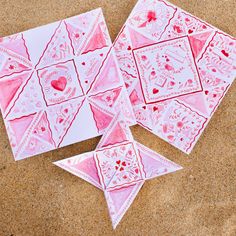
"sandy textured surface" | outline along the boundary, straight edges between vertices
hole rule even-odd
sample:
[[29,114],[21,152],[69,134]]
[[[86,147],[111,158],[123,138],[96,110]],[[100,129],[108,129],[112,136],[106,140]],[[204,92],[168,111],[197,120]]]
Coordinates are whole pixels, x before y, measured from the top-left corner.
[[[160,177],[146,183],[114,233],[112,229],[103,193],[91,185],[53,165],[52,162],[84,152],[93,150],[98,142],[99,138],[87,141],[19,162],[14,162],[4,125],[0,117],[0,236],[47,236],[108,235],[151,236],[180,235],[203,236],[213,235],[232,236],[236,234],[236,108],[236,84],[234,83],[189,157],[140,127],[132,128],[133,133],[138,141],[185,167],[185,169],[176,173]],[[100,6],[104,9],[104,13],[113,40],[136,2],[132,0],[39,0],[1,0],[0,15],[0,35],[5,36],[87,11]],[[172,0],[171,2],[200,17],[231,35],[236,36],[236,0]]]

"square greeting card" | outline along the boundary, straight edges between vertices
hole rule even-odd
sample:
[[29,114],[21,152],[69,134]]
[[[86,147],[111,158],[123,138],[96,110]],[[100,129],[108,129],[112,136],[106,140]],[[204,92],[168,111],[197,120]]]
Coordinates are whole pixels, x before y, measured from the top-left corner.
[[128,124],[134,124],[135,120],[132,109],[117,63],[107,28],[100,8],[92,11],[47,25],[0,39],[0,101],[1,109],[15,159],[18,160],[97,136],[103,133],[117,112],[122,111],[126,117]]
[[137,4],[124,25],[114,44],[115,50],[126,87],[133,107],[137,122],[142,126],[181,150],[186,153],[190,153],[213,114],[232,83],[236,75],[236,40],[232,37],[166,1],[162,0],[139,0]]

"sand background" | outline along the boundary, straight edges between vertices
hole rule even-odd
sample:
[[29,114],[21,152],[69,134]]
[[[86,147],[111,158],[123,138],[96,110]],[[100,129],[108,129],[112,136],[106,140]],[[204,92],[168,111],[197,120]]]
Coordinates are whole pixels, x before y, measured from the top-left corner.
[[[0,236],[44,236],[111,235],[148,236],[183,235],[200,236],[217,235],[230,236],[236,235],[236,170],[236,146],[235,142],[236,128],[236,84],[234,83],[189,157],[142,128],[138,126],[131,128],[136,140],[183,166],[184,170],[146,182],[132,205],[115,231],[112,230],[105,200],[102,192],[86,182],[53,165],[51,162],[95,149],[99,138],[86,141],[19,162],[14,161],[3,122],[0,116]],[[5,36],[75,15],[99,7],[103,8],[111,36],[113,40],[128,16],[136,1],[132,0],[39,0],[0,0],[0,35]],[[170,0],[175,4],[212,24],[231,35],[236,36],[236,0],[197,0]]]

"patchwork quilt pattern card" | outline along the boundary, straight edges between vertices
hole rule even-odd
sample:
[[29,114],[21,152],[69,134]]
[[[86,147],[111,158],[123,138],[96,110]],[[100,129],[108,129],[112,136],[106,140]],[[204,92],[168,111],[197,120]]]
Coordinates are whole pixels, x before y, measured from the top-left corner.
[[225,95],[236,76],[236,40],[232,37],[166,1],[162,0],[139,0],[126,22],[116,40],[114,45],[120,68],[125,82],[138,124],[142,126],[181,150],[186,153],[190,153],[210,119]]
[[116,228],[122,218],[134,200],[145,181],[150,179],[180,170],[182,167],[172,162],[134,140],[127,124],[121,115],[118,114],[111,123],[103,135],[102,138],[95,151],[93,151],[55,162],[56,165],[81,178],[87,181],[103,191],[104,192],[112,222],[113,228]]
[[18,160],[90,138],[97,136],[103,133],[117,112],[121,111],[125,114],[128,124],[134,124],[135,120],[131,105],[118,66],[104,18],[100,8],[92,11],[47,25],[0,39],[0,101],[1,109],[15,159]]

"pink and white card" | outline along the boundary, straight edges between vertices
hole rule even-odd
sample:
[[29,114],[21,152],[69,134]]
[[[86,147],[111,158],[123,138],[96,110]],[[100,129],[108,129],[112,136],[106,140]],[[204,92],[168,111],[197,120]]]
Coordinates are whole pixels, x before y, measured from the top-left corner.
[[106,199],[113,228],[115,229],[118,224],[134,200],[136,196],[146,180],[147,180],[182,169],[182,167],[172,162],[141,144],[136,142],[133,138],[127,123],[119,113],[111,123],[103,135],[102,138],[95,151],[89,152],[56,162],[54,164],[87,181],[103,191]]
[[115,56],[110,38],[101,9],[97,9],[92,11],[47,25],[0,39],[0,101],[1,109],[13,151],[16,160],[21,159],[94,137],[103,133],[117,112],[121,111],[125,114],[128,124],[135,124],[135,119]]
[[236,75],[236,39],[226,34],[166,1],[162,0],[139,0],[122,29],[114,44],[115,49],[119,64],[134,110],[137,122],[142,126],[186,153],[190,153],[204,129],[232,83]]

